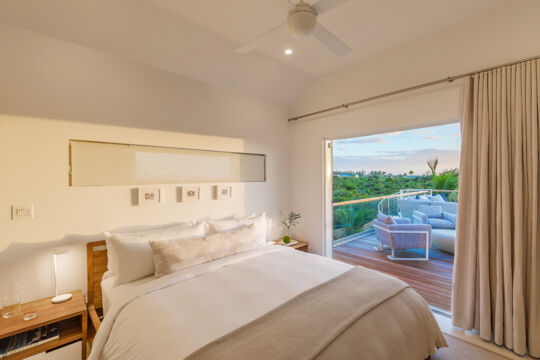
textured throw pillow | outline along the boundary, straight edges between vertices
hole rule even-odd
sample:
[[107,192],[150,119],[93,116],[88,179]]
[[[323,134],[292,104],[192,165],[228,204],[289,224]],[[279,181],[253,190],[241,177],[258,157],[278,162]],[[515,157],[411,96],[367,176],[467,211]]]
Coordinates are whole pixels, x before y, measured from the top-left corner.
[[430,218],[442,218],[442,208],[443,207],[439,206],[420,205],[418,209],[421,212],[425,214]]
[[255,227],[257,234],[257,241],[262,244],[266,242],[267,234],[267,225],[266,216],[264,212],[258,215],[251,215],[246,217],[234,219],[212,220],[208,222],[209,228],[211,233],[231,231],[253,224]]
[[191,266],[208,262],[255,248],[259,246],[257,230],[255,224],[252,224],[235,230],[215,233],[209,235],[203,238],[195,239],[178,239],[162,241],[151,241],[150,244],[154,256],[155,276],[159,277]]
[[392,217],[392,216],[387,215],[380,213],[378,215],[378,220],[386,224],[395,224],[395,222]]
[[149,243],[151,241],[156,242],[174,239],[201,238],[205,236],[206,232],[206,225],[203,221],[194,225],[189,224],[181,226],[172,227],[154,231],[134,234],[113,234],[107,239],[108,256],[113,256],[115,259],[115,265],[114,274],[116,278],[114,282],[114,286],[133,281],[146,276],[151,275],[154,271],[153,253]]

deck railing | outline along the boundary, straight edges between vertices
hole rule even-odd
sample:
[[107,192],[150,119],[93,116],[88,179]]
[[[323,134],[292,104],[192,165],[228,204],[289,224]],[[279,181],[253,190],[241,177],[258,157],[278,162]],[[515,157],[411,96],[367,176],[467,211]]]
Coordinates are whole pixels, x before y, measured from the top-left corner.
[[457,190],[418,189],[401,189],[400,191],[393,194],[333,203],[334,213],[334,244],[339,244],[345,242],[350,239],[367,234],[372,232],[372,220],[380,213],[392,216],[399,216],[398,200],[404,198],[413,196],[438,193],[455,194],[453,196],[457,202]]

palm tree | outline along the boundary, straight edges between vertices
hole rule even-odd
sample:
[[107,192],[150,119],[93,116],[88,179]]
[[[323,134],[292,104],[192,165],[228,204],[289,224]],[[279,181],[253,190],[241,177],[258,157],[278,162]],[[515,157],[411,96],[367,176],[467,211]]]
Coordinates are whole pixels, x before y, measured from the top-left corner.
[[428,167],[429,167],[432,174],[432,176],[436,176],[436,170],[438,163],[438,158],[434,158],[433,160],[428,160],[427,163]]

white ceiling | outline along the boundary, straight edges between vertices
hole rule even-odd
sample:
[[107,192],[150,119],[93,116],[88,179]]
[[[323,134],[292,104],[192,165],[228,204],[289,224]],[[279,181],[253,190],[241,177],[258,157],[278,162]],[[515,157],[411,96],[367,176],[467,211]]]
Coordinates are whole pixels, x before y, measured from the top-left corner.
[[[499,6],[506,4],[513,0],[349,0],[343,4],[321,15],[318,21],[351,47],[353,51],[341,59],[336,57],[312,37],[298,40],[292,39],[285,30],[267,41],[257,50],[281,62],[314,76],[318,76],[393,47],[399,46],[422,36],[439,31],[449,26],[481,14]],[[240,45],[254,39],[284,22],[290,3],[286,0],[147,0],[235,41]],[[296,52],[291,56],[284,56],[283,50],[290,47]],[[307,0],[312,4],[316,0]]]
[[[100,0],[83,1],[63,0],[46,1],[40,0],[1,0],[0,5],[0,21],[140,63],[175,74],[197,79],[210,84],[235,89],[253,94],[265,100],[289,106],[295,102],[313,78],[388,49],[405,44],[415,39],[434,32],[516,0],[350,0],[320,16],[320,22],[354,49],[352,53],[338,59],[312,37],[293,41],[285,31],[267,42],[257,51],[242,55],[235,52],[236,48],[282,23],[285,19],[289,4],[287,0]],[[289,46],[296,51],[292,56],[285,56],[282,51]]]
[[218,87],[235,90],[250,94],[264,100],[288,106],[292,105],[313,77],[258,52],[244,56],[235,52],[238,43],[218,33],[145,0],[91,0],[85,1],[63,0],[0,0],[0,21],[15,26],[89,48],[95,49],[120,58],[126,59],[174,74],[196,79]]

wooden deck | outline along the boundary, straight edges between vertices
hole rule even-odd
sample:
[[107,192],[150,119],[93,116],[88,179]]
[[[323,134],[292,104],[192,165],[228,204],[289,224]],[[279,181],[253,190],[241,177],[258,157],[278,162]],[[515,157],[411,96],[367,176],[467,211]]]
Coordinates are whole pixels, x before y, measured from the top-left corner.
[[[393,261],[388,259],[389,249],[382,252],[376,251],[375,247],[379,244],[373,233],[333,248],[333,258],[354,265],[361,265],[396,277],[406,282],[423,297],[430,305],[446,311],[451,311],[451,298],[453,267],[453,255],[430,248],[430,261]],[[396,256],[405,257],[412,257],[423,256],[425,250],[417,250],[396,251]]]

